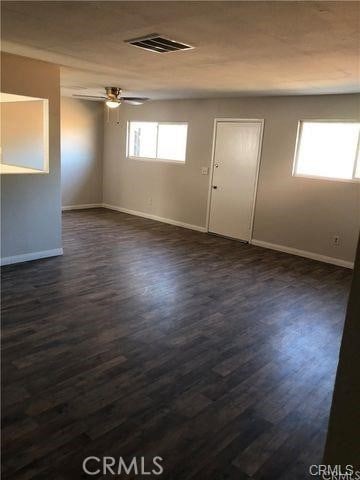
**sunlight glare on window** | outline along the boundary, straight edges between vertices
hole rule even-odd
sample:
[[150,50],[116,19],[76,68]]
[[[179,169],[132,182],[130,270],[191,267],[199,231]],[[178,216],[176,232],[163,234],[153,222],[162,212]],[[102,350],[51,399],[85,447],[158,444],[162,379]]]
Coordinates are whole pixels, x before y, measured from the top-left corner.
[[[295,175],[300,175],[329,178],[334,179],[353,179],[354,166],[359,136],[359,130],[360,124],[353,122],[344,123],[332,122],[322,122],[302,122],[299,139],[295,169]],[[359,164],[356,169],[359,171]]]
[[187,130],[187,124],[179,122],[141,122],[131,121],[128,125],[128,140],[127,138],[128,151],[127,155],[131,158],[167,161],[185,162],[186,158]]
[[157,122],[130,122],[129,141],[129,156],[134,157],[156,158],[156,148],[157,126]]
[[157,157],[161,159],[165,159],[181,161],[185,161],[186,146],[187,134],[187,124],[159,124],[158,139],[158,148]]

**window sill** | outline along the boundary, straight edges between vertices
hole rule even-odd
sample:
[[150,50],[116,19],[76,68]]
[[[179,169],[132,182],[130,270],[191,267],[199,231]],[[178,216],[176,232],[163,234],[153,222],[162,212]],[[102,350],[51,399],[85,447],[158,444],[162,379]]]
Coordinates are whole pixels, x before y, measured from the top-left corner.
[[23,167],[19,166],[4,164],[6,163],[1,163],[0,166],[0,174],[49,174],[49,170],[40,170],[27,167]]
[[174,164],[181,165],[185,165],[186,161],[166,159],[154,158],[143,157],[127,156],[126,159],[128,160],[132,160],[148,162],[163,163]]
[[355,183],[360,183],[360,178],[358,179],[355,178],[351,179],[336,178],[321,176],[310,175],[300,174],[295,174],[291,175],[295,178],[303,178],[313,180],[319,180],[324,181],[322,180],[336,182]]

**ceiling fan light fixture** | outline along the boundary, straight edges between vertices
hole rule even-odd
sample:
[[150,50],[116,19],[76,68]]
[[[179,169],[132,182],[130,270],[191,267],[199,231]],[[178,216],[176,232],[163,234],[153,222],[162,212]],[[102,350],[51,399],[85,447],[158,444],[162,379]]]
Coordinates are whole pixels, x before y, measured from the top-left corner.
[[120,104],[120,102],[116,100],[108,100],[105,102],[108,107],[112,109],[118,108]]

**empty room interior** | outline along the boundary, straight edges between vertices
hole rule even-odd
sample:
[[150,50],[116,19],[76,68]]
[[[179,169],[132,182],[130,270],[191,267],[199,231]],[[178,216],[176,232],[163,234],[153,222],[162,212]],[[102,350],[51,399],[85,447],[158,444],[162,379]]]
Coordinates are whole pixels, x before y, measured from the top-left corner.
[[360,217],[360,1],[3,1],[1,7],[1,194],[2,474],[5,480],[70,480],[92,478],[162,478],[168,480],[249,480],[360,479],[360,291],[358,246]]

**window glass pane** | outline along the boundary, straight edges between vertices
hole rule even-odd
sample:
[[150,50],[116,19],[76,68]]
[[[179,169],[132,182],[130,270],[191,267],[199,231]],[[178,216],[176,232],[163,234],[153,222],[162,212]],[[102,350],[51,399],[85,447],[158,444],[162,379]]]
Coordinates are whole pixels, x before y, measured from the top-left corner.
[[158,139],[158,153],[157,155],[159,159],[175,160],[180,161],[185,161],[186,148],[187,134],[187,124],[159,124]]
[[156,150],[157,128],[157,122],[130,122],[129,135],[129,156],[134,157],[156,158]]
[[297,155],[296,169],[295,174],[315,176],[342,179],[351,179],[353,174],[354,164],[357,146],[360,124],[356,123],[316,122],[303,122]]

